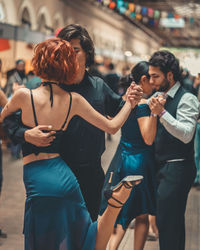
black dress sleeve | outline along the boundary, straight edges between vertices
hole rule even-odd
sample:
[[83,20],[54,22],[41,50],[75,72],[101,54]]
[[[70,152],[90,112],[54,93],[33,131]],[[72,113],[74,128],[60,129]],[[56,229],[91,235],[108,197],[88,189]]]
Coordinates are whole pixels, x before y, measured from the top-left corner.
[[139,104],[137,107],[136,112],[135,116],[136,114],[136,119],[141,117],[150,116],[151,111],[150,110],[149,106],[146,104]]

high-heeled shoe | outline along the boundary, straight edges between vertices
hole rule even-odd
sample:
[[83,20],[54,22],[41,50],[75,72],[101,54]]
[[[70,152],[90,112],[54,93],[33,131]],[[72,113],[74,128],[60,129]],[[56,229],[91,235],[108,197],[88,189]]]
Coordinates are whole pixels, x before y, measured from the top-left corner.
[[[111,206],[115,208],[120,208],[125,204],[123,203],[114,197],[113,196],[113,192],[117,191],[123,186],[128,189],[132,188],[136,185],[137,185],[142,181],[143,177],[144,176],[138,175],[132,175],[124,177],[117,185],[113,186],[112,187],[112,183],[113,171],[112,173],[111,171],[109,180],[104,190],[104,195],[106,199],[107,199],[107,203]],[[111,198],[116,201],[119,205],[120,206],[116,206],[110,203],[109,202],[108,200],[111,199]]]

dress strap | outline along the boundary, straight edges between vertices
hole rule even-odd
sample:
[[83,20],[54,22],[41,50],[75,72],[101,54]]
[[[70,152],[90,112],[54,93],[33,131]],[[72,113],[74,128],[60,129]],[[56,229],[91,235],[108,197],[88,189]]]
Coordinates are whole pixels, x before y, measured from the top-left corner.
[[50,88],[50,96],[51,108],[53,105],[53,95],[52,84],[58,85],[57,84],[56,82],[50,82],[46,81],[48,82],[42,82],[43,86],[49,86]]
[[70,101],[68,110],[66,118],[61,128],[61,130],[64,128],[68,119],[71,108],[72,100],[72,96],[70,91],[69,93],[70,97]]
[[35,106],[34,103],[32,90],[30,89],[31,100],[32,104],[33,113],[34,117],[35,125],[38,126],[38,123],[35,110]]

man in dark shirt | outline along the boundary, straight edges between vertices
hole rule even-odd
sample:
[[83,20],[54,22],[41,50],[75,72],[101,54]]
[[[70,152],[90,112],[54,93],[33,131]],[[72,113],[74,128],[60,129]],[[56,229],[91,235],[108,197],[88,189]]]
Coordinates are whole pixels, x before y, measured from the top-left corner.
[[[104,132],[95,127],[76,115],[70,122],[67,130],[63,138],[61,149],[61,155],[63,159],[69,166],[76,176],[80,185],[82,193],[86,203],[87,208],[91,215],[92,220],[97,220],[101,197],[101,191],[104,180],[104,173],[101,164],[101,156],[105,149],[105,136]],[[67,91],[73,91],[80,94],[98,111],[104,115],[114,116],[119,110],[123,104],[121,97],[114,93],[105,83],[101,78],[90,76],[86,70],[86,67],[90,66],[94,61],[94,48],[93,43],[86,29],[76,24],[65,26],[57,36],[71,43],[77,55],[77,59],[79,63],[79,69],[74,85],[60,85]],[[48,126],[38,126],[35,128],[28,130],[24,128],[20,128],[16,122],[15,118],[11,117],[4,120],[5,127],[9,130],[10,137],[14,140],[23,143],[24,140],[38,146],[47,146],[53,139],[53,131],[45,134],[40,130],[44,129],[48,129]],[[132,91],[132,95],[136,102],[140,101],[142,94],[142,90],[136,85]]]

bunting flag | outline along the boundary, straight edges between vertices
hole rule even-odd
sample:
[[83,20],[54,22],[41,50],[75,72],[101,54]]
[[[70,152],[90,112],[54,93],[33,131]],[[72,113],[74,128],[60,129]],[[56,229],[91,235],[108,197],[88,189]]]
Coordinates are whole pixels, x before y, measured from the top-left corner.
[[140,14],[136,14],[136,18],[137,20],[141,20],[142,19],[142,15]]
[[141,11],[142,16],[146,16],[148,12],[148,9],[145,7],[143,7]]
[[136,13],[135,12],[131,12],[130,17],[134,19],[136,18]]
[[163,18],[167,18],[168,17],[168,13],[164,11],[161,12],[161,17]]
[[129,8],[130,12],[134,12],[135,8],[135,4],[131,3],[129,3]]
[[124,3],[123,0],[117,0],[117,8],[121,9],[119,8],[124,7]]
[[138,5],[136,5],[135,8],[135,12],[136,14],[140,14],[142,7]]
[[155,10],[154,13],[154,17],[155,19],[159,19],[160,17],[160,11],[159,10]]
[[146,24],[147,24],[149,20],[148,17],[143,17],[142,20],[143,23]]
[[102,0],[103,4],[108,6],[110,2],[110,0]]
[[173,13],[168,13],[168,18],[173,18],[174,17]]
[[112,0],[109,4],[109,8],[114,9],[116,7],[116,3],[113,1]]
[[123,6],[119,8],[119,12],[122,14],[124,14],[126,12],[126,8]]
[[153,18],[154,14],[154,10],[152,8],[148,8],[148,16],[151,18]]
[[[183,19],[179,14],[170,12],[155,10],[151,8],[148,8],[144,6],[141,6],[132,2],[128,2],[124,0],[95,0],[102,4],[107,6],[111,9],[116,10],[121,14],[126,16],[132,19],[136,19],[144,23],[144,24],[157,27],[159,24],[161,19],[166,18],[173,18],[177,20],[178,21],[179,19]],[[191,26],[194,24],[194,19],[192,16],[191,18],[186,20],[189,22]]]

